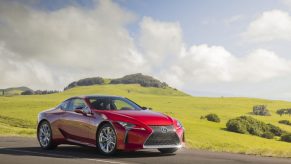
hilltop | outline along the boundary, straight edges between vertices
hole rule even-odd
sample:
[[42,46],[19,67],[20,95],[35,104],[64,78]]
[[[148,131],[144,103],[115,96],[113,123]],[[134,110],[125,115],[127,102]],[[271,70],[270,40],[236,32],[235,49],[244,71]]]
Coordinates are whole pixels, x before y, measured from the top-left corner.
[[[173,90],[177,91],[177,93],[185,95],[187,95],[187,94],[177,90],[177,89],[169,87],[167,83],[159,81],[159,80],[147,75],[144,75],[140,73],[135,73],[137,74],[126,75],[120,78],[111,79],[100,77],[92,77],[86,78],[71,82],[69,85],[64,88],[64,91],[74,88],[84,86],[105,85],[129,84],[136,84],[142,87],[149,87],[167,89]],[[14,88],[0,89],[0,96],[4,96],[23,95],[40,95],[57,93],[60,91],[54,90],[37,90],[35,91],[27,87],[12,87]],[[127,91],[130,92],[130,90]],[[164,92],[167,93],[167,91]]]
[[79,86],[89,86],[94,85],[113,84],[139,84],[140,86],[147,87],[164,88],[168,87],[168,84],[164,82],[159,81],[159,80],[147,75],[144,75],[140,73],[136,73],[136,74],[127,75],[120,78],[112,79],[105,79],[101,77],[93,77],[81,79],[77,81],[75,81],[71,83],[63,89],[65,90]]
[[3,89],[0,89],[0,95],[2,96],[6,96],[19,95],[23,92],[27,91],[31,91],[33,90],[29,88],[24,86],[20,86],[22,87],[15,87]]

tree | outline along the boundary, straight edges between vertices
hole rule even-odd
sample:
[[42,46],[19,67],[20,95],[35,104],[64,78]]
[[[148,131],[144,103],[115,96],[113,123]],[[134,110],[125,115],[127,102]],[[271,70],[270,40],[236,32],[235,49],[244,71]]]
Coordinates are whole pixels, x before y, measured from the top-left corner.
[[21,95],[33,95],[35,93],[31,90],[27,90],[23,92],[22,91]]
[[87,78],[76,81],[75,81],[71,83],[66,87],[63,89],[65,90],[73,88],[79,86],[87,86],[99,84],[104,84],[104,79],[100,77],[93,77],[91,78]]
[[275,112],[281,116],[284,114],[285,114],[286,109],[280,109]]
[[253,113],[256,115],[269,116],[270,115],[269,110],[268,110],[266,105],[255,105],[257,106],[253,106]]
[[127,75],[121,78],[113,79],[110,82],[110,84],[139,84],[144,87],[152,87],[161,88],[165,88],[169,85],[164,82],[161,82],[158,80],[150,76],[144,75],[140,73],[135,74]]

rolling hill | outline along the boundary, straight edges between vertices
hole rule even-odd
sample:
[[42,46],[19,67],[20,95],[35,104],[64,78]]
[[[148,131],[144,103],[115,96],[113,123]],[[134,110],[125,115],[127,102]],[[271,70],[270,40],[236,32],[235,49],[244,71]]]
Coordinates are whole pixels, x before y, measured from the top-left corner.
[[124,76],[120,78],[112,79],[107,79],[100,77],[92,77],[78,80],[71,83],[63,89],[65,90],[80,86],[87,86],[108,84],[139,84],[144,87],[145,87],[166,88],[169,85],[164,82],[162,82],[150,76],[141,74],[142,73],[135,73],[137,74],[132,74]]
[[17,87],[2,89],[0,89],[0,96],[5,96],[20,95],[22,92],[30,90],[33,90],[27,87],[21,86],[23,87]]
[[[128,97],[142,106],[152,107],[154,111],[161,112],[172,116],[180,120],[183,124],[186,130],[187,147],[189,148],[228,152],[263,155],[266,156],[291,157],[291,143],[279,141],[279,138],[271,139],[266,139],[250,135],[241,134],[225,131],[225,125],[228,120],[235,117],[243,115],[249,115],[266,123],[271,123],[287,131],[291,132],[291,126],[278,124],[278,121],[284,119],[290,120],[289,116],[280,116],[275,113],[276,109],[291,107],[291,102],[248,98],[222,98],[194,97],[169,87],[162,88],[150,87],[142,87],[138,84],[103,84],[105,85],[78,86],[59,93],[47,95],[14,96],[10,97],[0,97],[0,135],[14,135],[35,136],[35,130],[37,113],[43,110],[51,108],[57,105],[65,99],[72,96],[90,94],[99,94],[118,95]],[[263,104],[267,105],[271,113],[271,116],[257,116],[249,114],[251,113],[253,105]],[[221,123],[216,123],[205,120],[201,120],[200,117],[210,113],[216,113],[221,119]]]

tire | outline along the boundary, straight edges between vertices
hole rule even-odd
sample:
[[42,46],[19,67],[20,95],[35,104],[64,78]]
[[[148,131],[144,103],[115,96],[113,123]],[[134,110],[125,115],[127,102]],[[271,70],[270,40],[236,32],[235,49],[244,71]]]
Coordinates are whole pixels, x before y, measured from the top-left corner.
[[158,149],[161,153],[166,154],[168,154],[176,152],[178,149],[179,148],[160,148],[162,149]]
[[57,145],[53,143],[52,136],[52,132],[51,127],[48,121],[42,121],[39,125],[37,131],[37,137],[40,145],[42,149],[48,150],[53,149],[54,149],[58,146]]
[[107,123],[103,125],[102,125],[99,129],[96,136],[96,146],[99,152],[104,155],[112,155],[116,153],[117,145],[117,137],[114,128],[111,124]]

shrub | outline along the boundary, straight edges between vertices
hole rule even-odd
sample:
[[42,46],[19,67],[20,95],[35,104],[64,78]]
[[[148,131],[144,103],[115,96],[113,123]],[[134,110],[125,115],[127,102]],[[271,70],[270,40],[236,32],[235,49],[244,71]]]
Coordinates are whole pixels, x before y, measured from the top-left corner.
[[276,136],[281,136],[282,135],[284,131],[278,127],[271,124],[267,124],[268,128],[268,130]]
[[270,116],[270,114],[269,110],[268,110],[266,105],[255,105],[257,106],[253,106],[253,113],[256,115],[266,116]]
[[87,78],[76,81],[75,81],[71,83],[66,87],[65,88],[64,90],[70,89],[75,87],[78,86],[87,86],[99,84],[104,84],[104,79],[100,77],[94,77],[90,78]]
[[59,91],[55,90],[37,90],[33,92],[35,93],[33,94],[38,95],[51,94],[55,93],[59,93]]
[[209,121],[216,122],[220,122],[220,117],[219,119],[218,115],[214,114],[209,114],[204,117]]
[[276,111],[277,114],[281,116],[286,113],[286,109],[280,109]]
[[267,132],[263,133],[261,137],[269,139],[273,139],[274,138],[274,134],[270,132]]
[[281,139],[282,141],[291,142],[291,134],[289,133],[290,134],[285,134],[281,136]]
[[263,137],[265,138],[269,138],[272,136],[268,133],[270,133],[274,136],[281,136],[283,132],[280,128],[271,124],[266,124],[263,122],[255,119],[249,116],[242,116],[232,119],[229,120],[226,125],[228,131],[230,131],[245,134],[250,134]]
[[232,119],[228,121],[226,125],[227,126],[227,130],[234,132],[245,134],[246,134],[250,133],[248,132],[246,124],[237,119]]
[[23,92],[22,91],[21,95],[33,95],[34,93],[35,92],[31,90],[27,90]]
[[282,124],[291,125],[291,122],[287,120],[280,120],[279,123]]

